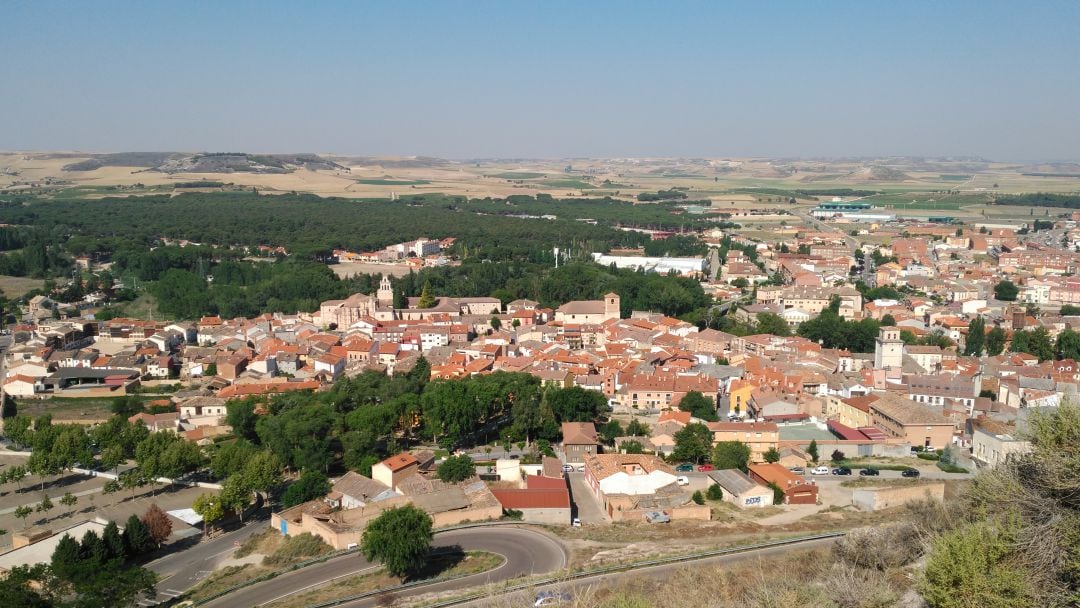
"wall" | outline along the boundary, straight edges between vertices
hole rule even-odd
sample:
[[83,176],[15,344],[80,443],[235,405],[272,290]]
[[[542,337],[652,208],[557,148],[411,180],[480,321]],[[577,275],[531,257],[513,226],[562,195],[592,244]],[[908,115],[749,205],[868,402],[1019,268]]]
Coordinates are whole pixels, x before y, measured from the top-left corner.
[[567,525],[571,520],[571,508],[535,508],[533,509],[521,509],[523,516],[522,520],[527,523],[555,525]]
[[863,511],[874,511],[902,505],[928,497],[943,502],[945,483],[930,483],[928,484],[912,484],[904,486],[866,489],[857,489],[853,491],[852,500],[853,505]]

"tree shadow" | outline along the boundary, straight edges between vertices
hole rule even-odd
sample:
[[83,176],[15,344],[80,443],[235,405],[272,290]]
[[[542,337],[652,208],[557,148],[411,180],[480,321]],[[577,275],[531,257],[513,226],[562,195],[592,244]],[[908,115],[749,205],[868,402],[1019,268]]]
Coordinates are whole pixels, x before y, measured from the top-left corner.
[[440,547],[433,550],[424,566],[420,569],[409,573],[402,582],[414,582],[438,577],[460,564],[467,557],[464,550],[459,544],[445,547]]

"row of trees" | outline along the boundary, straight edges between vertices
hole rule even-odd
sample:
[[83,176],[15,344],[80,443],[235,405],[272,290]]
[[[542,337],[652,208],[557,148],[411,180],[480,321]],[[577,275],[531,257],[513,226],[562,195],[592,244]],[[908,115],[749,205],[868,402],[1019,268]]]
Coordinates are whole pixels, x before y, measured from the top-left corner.
[[168,517],[156,504],[152,504],[141,518],[133,515],[127,521],[122,532],[115,522],[109,522],[100,535],[90,529],[80,540],[65,534],[59,541],[48,563],[15,567],[0,582],[0,592],[4,605],[32,607],[62,607],[120,606],[131,605],[141,594],[153,598],[157,575],[139,565],[140,560],[159,546],[171,534],[172,528]]

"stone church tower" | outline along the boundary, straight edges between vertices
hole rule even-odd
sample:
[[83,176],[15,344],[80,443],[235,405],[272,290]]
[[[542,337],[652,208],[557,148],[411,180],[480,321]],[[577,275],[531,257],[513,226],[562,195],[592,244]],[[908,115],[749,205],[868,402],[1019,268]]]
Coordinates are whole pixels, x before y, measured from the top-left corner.
[[388,276],[384,275],[381,280],[376,296],[378,304],[390,307],[393,305],[394,296],[393,289]]

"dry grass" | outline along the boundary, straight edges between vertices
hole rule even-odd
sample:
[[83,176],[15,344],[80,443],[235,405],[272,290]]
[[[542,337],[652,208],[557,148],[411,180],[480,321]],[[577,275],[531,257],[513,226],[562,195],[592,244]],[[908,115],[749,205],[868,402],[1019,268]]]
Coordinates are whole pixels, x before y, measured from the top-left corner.
[[9,299],[18,299],[31,290],[43,288],[44,280],[22,277],[17,277],[5,275],[0,275],[0,294]]
[[269,573],[273,569],[249,564],[237,566],[229,566],[215,571],[185,595],[185,599],[196,601],[210,597],[233,586],[249,581],[261,575]]
[[[339,598],[347,597],[390,587],[400,584],[401,580],[380,571],[357,575],[342,579],[306,592],[299,593],[267,605],[276,608],[300,608]],[[484,572],[498,567],[504,560],[502,556],[485,552],[468,552],[460,562],[451,563],[444,558],[436,557],[430,560],[431,568],[437,577],[464,576]],[[380,602],[389,601],[391,594],[384,598],[380,598]]]

